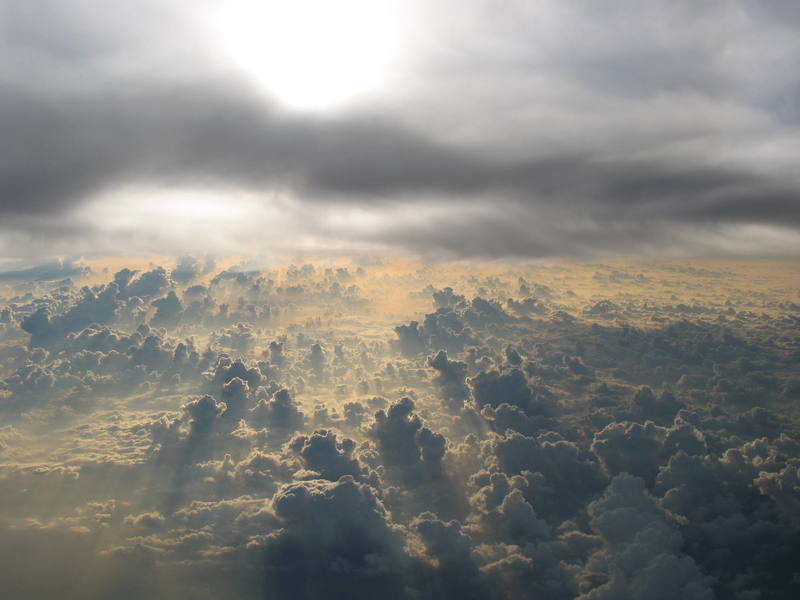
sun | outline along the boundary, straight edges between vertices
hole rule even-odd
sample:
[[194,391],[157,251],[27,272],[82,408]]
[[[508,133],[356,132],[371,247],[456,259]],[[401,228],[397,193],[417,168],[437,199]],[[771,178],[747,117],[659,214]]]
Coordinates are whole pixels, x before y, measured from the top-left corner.
[[280,1],[237,0],[226,4],[214,17],[215,27],[219,33],[223,53],[273,97],[286,106],[297,109],[322,109],[342,105],[382,86],[398,54],[399,18],[394,2],[375,0],[302,0]]

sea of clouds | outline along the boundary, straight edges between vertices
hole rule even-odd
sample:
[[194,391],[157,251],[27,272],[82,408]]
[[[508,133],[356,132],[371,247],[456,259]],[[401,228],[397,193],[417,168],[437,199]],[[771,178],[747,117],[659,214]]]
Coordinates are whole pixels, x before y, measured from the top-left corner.
[[800,541],[800,452],[797,405],[800,394],[797,290],[786,287],[788,265],[755,278],[732,267],[581,265],[476,268],[385,265],[378,261],[249,269],[185,257],[177,263],[114,271],[67,262],[3,274],[0,329],[0,581],[8,598],[371,598],[724,599],[796,598],[800,588],[796,557]]

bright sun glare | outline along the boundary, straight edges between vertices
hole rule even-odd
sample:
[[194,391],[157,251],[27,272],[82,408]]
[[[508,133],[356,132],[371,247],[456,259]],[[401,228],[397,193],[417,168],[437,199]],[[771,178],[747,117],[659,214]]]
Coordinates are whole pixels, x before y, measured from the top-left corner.
[[276,1],[241,0],[227,4],[222,13],[215,16],[216,25],[220,31],[224,53],[280,102],[297,109],[322,109],[343,104],[380,87],[397,55],[398,22],[393,3],[376,0],[306,0]]

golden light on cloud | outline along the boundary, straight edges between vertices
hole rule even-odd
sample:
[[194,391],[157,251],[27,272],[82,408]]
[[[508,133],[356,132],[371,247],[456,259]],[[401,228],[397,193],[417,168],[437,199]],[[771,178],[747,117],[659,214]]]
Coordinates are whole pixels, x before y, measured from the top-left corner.
[[227,5],[213,18],[224,50],[230,59],[280,102],[294,109],[322,109],[340,105],[380,87],[391,65],[398,55],[399,18],[393,2],[376,2],[368,0],[346,0],[339,2],[328,2],[321,0],[302,0],[291,2],[241,0]]

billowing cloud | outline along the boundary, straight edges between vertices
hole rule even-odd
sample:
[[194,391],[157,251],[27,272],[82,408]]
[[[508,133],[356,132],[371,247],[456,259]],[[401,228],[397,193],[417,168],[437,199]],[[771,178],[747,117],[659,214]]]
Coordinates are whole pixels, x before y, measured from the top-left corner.
[[[173,264],[111,270],[70,267],[74,280],[52,281],[36,269],[3,282],[0,316],[0,555],[11,568],[8,586],[20,597],[51,597],[57,588],[85,598],[182,596],[259,598],[281,595],[371,598],[379,592],[400,597],[504,600],[532,594],[552,598],[716,597],[795,596],[800,426],[790,408],[799,390],[795,374],[797,291],[784,283],[794,265],[747,264],[561,265],[492,268],[370,263],[217,269],[181,258]],[[61,565],[41,581],[41,556]],[[536,300],[534,312],[511,310],[527,300]],[[382,317],[381,302],[401,312]]]

